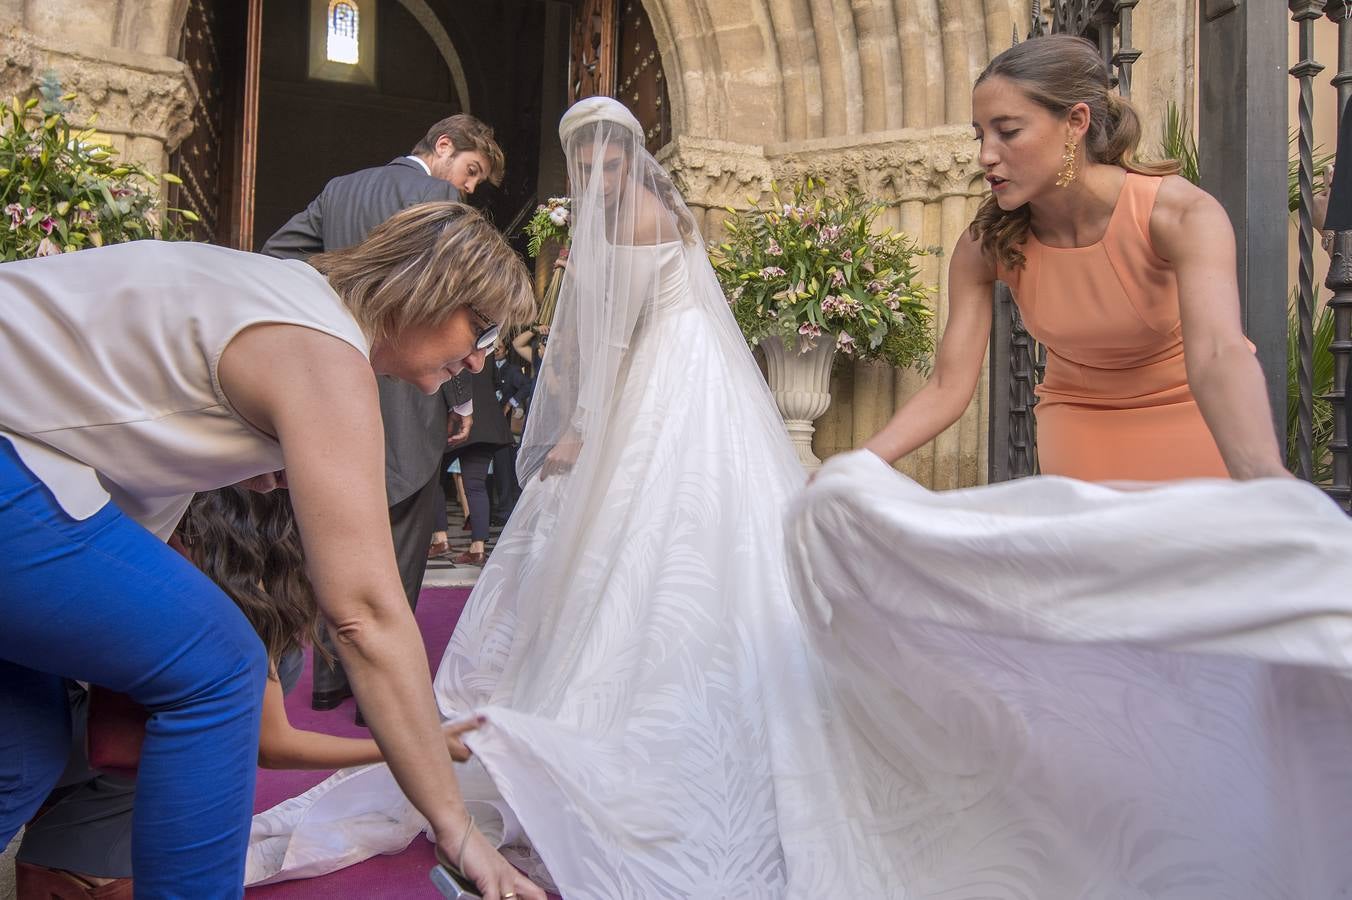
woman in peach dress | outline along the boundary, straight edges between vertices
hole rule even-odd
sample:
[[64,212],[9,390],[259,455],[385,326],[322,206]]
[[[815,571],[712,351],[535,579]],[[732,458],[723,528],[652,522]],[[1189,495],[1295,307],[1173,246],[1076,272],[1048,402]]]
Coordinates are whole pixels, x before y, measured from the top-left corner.
[[[1260,369],[1240,327],[1232,231],[1218,202],[1169,170],[1131,162],[1141,128],[1129,105],[1112,95],[1106,68],[1095,47],[1073,37],[1028,40],[994,59],[973,93],[974,123],[992,193],[951,257],[948,328],[931,379],[863,449],[831,458],[787,516],[789,586],[847,721],[869,725],[864,772],[884,772],[870,793],[872,822],[889,824],[889,860],[900,876],[890,896],[952,900],[1043,898],[1187,900],[1228,897],[1275,900],[1352,895],[1352,595],[1352,522],[1314,486],[1289,477],[1282,467]],[[887,465],[950,426],[970,402],[988,346],[995,279],[1009,284],[1031,333],[1049,349],[1037,412],[1042,477],[953,491],[928,491]]]
[[926,443],[955,421],[970,402],[988,346],[993,282],[1008,283],[1029,332],[1048,349],[1044,383],[1037,390],[1038,451],[1042,473],[1093,481],[1161,481],[1185,478],[1284,476],[1261,371],[1240,326],[1233,231],[1218,201],[1176,174],[1175,164],[1139,164],[1132,159],[1142,128],[1132,107],[1110,90],[1106,69],[1092,45],[1067,35],[1028,41],[997,57],[981,76],[973,94],[973,124],[992,193],[952,253],[949,285],[950,315],[932,379],[864,446],[890,463]]

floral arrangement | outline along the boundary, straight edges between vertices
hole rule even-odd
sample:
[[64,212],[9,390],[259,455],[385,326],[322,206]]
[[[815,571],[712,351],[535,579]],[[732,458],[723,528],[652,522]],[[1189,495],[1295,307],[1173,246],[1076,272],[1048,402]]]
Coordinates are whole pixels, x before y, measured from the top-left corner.
[[[42,256],[144,238],[174,238],[182,236],[179,221],[161,222],[155,176],[136,163],[116,161],[116,151],[92,129],[74,130],[65,117],[72,95],[57,96],[50,77],[43,88],[45,103],[36,98],[23,102],[16,97],[0,110],[0,262]],[[171,209],[167,212],[191,223],[199,217],[187,210]],[[164,180],[179,184],[177,177],[166,173]]]
[[927,368],[933,349],[932,312],[925,301],[933,291],[920,282],[917,258],[926,254],[907,236],[889,231],[874,232],[873,225],[883,206],[851,191],[842,194],[828,191],[824,183],[809,176],[786,197],[772,184],[772,205],[732,211],[724,225],[729,239],[710,247],[710,258],[744,336],[752,347],[773,336],[807,351],[825,336],[844,357],[884,360],[893,366]]
[[528,252],[533,257],[537,256],[545,244],[552,241],[566,247],[569,241],[571,225],[571,199],[566,197],[552,197],[545,203],[538,206],[534,214],[525,227],[525,232],[528,237]]

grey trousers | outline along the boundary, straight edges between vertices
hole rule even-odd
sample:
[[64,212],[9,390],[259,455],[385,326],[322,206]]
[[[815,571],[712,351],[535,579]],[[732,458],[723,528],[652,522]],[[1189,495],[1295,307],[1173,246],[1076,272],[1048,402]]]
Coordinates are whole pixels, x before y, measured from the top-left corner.
[[[418,491],[389,509],[390,521],[397,564],[405,594],[411,608],[415,608],[427,565],[427,552],[435,526],[435,520],[438,503],[444,508],[446,502],[440,486],[438,472]],[[314,693],[319,696],[347,688],[347,678],[335,656],[330,664],[319,651],[313,654]],[[333,653],[333,645],[326,631],[322,633],[321,642]]]

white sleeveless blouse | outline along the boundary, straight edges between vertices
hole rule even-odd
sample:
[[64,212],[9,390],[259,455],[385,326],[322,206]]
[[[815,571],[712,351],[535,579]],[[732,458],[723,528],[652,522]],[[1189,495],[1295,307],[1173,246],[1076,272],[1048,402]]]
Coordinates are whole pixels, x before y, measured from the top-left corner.
[[88,518],[113,498],[124,512],[161,537],[168,537],[194,493],[284,468],[280,443],[247,424],[230,406],[219,385],[217,367],[224,349],[241,330],[260,323],[283,323],[312,328],[345,341],[369,358],[369,341],[322,275],[305,264],[198,243],[143,241],[0,265],[0,433],[73,519]]

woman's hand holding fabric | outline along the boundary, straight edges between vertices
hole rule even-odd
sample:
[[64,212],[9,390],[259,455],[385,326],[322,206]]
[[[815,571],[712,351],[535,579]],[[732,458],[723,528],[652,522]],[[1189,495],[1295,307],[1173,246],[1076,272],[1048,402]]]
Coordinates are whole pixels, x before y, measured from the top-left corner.
[[445,736],[447,748],[453,760],[457,762],[467,762],[473,754],[462,741],[461,736],[468,732],[476,729],[487,721],[484,717],[480,716],[474,718],[448,723],[443,726],[443,732]]

